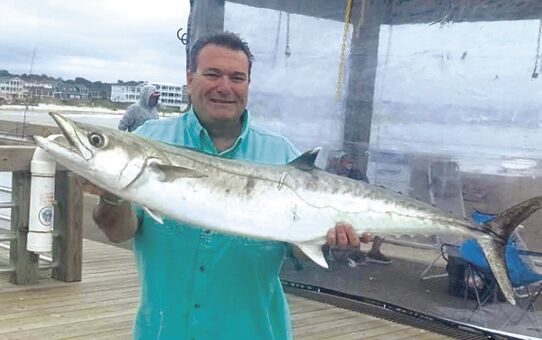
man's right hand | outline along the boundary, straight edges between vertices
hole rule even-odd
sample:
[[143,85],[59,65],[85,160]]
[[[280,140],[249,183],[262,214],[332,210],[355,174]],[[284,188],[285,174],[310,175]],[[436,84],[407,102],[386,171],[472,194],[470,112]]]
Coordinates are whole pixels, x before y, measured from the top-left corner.
[[84,191],[88,193],[97,195],[101,197],[99,204],[94,208],[93,215],[94,221],[111,242],[121,242],[129,239],[134,235],[137,230],[137,219],[133,210],[132,210],[130,202],[122,200],[104,189],[95,185],[84,178],[80,177],[80,182]]

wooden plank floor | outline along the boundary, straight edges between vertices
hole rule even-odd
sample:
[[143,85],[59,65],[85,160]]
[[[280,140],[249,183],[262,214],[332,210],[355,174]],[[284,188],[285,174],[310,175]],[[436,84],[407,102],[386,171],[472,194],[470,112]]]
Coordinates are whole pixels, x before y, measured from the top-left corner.
[[[88,240],[84,240],[83,281],[76,283],[64,283],[49,279],[47,271],[42,272],[43,278],[37,286],[16,286],[8,283],[8,274],[0,274],[0,339],[130,339],[133,316],[138,303],[139,286],[132,253],[127,250]],[[292,316],[295,339],[445,339],[448,337],[384,320],[292,295],[288,295]],[[7,251],[0,249],[0,262],[5,262]]]

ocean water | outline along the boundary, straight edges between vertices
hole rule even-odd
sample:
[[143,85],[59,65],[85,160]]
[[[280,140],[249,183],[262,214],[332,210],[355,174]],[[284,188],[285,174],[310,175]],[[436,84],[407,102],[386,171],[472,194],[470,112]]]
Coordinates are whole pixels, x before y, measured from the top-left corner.
[[[480,173],[514,175],[514,171],[521,171],[521,176],[531,170],[534,177],[541,174],[538,167],[542,161],[542,126],[521,127],[517,126],[458,122],[453,124],[446,124],[435,122],[397,122],[375,118],[371,131],[370,154],[377,154],[382,151],[400,154],[427,154],[456,161],[463,171]],[[321,155],[317,161],[317,165],[325,167],[328,155],[342,148],[343,134],[343,122],[336,117],[319,117],[312,120],[301,117],[283,117],[275,119],[252,115],[254,124],[288,137],[301,152],[317,147],[322,147]],[[75,113],[65,112],[66,116],[74,120],[113,128],[117,127],[121,114],[112,114],[108,112]],[[28,111],[25,122],[55,126],[54,122],[46,111]],[[0,110],[0,120],[23,121],[24,112],[20,110]]]
[[[33,124],[54,126],[56,125],[52,118],[48,115],[47,111],[29,111],[25,112],[20,110],[0,110],[0,120],[19,122],[25,122]],[[119,114],[101,113],[97,112],[93,113],[68,113],[61,113],[66,116],[77,121],[85,122],[108,127],[116,128],[122,116]],[[2,130],[0,126],[0,131]]]
[[[385,185],[387,183],[380,183],[371,166],[382,153],[395,155],[410,154],[422,154],[455,161],[463,172],[469,172],[485,174],[496,174],[506,176],[526,176],[537,177],[542,176],[542,130],[539,126],[521,127],[458,122],[453,124],[445,124],[434,122],[395,122],[388,120],[380,120],[376,116],[371,132],[369,175],[370,182]],[[325,168],[328,158],[342,148],[342,140],[343,122],[335,117],[319,117],[313,120],[296,117],[285,117],[274,119],[267,117],[253,116],[253,122],[257,125],[288,137],[299,150],[303,151],[318,147],[323,148],[316,162],[317,166]],[[45,110],[41,111],[5,110],[0,110],[0,120],[16,121],[55,126],[54,122]],[[96,112],[63,112],[66,116],[74,120],[114,128],[118,125],[121,113]],[[0,172],[0,186],[11,187],[11,173]],[[0,202],[7,202],[11,200],[9,193],[0,191]],[[0,209],[0,215],[10,215],[10,209]],[[408,182],[400,184],[408,187]],[[0,226],[6,222],[0,221]]]

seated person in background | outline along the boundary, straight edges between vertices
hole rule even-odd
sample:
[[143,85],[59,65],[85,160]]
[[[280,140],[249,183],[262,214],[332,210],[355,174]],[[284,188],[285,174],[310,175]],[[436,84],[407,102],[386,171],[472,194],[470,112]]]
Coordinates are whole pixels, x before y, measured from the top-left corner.
[[[368,179],[366,175],[362,173],[356,165],[351,156],[346,153],[342,152],[337,156],[329,159],[325,170],[340,176],[344,176],[352,179],[364,181],[368,183]],[[354,267],[358,264],[365,262],[370,262],[384,264],[390,264],[392,261],[382,253],[380,249],[384,239],[378,236],[372,237],[372,248],[364,255],[361,250],[348,250],[347,258],[349,265]],[[343,256],[332,255],[337,251],[329,249],[328,251],[324,250],[326,254],[339,260],[343,258]],[[371,241],[370,239],[365,241]]]

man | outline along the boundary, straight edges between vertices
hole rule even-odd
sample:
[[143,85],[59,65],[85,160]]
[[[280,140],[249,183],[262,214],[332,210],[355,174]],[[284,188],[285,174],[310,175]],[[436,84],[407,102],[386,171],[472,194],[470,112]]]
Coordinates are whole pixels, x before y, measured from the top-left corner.
[[135,130],[145,122],[150,119],[158,119],[158,113],[156,109],[160,96],[160,92],[152,85],[144,85],[141,90],[141,94],[138,102],[129,106],[119,123],[118,128],[120,130],[131,132]]
[[[134,237],[134,248],[141,284],[141,300],[134,326],[134,339],[292,339],[288,307],[279,279],[283,258],[292,251],[300,256],[298,248],[293,250],[282,242],[260,241],[217,233],[167,219],[160,225],[138,206],[133,212],[130,204],[96,187],[90,187],[91,191],[102,196],[94,212],[95,221],[111,241],[122,241]],[[191,146],[205,152],[223,157],[270,164],[286,164],[299,154],[285,138],[250,125],[250,113],[246,108],[251,67],[253,58],[247,44],[232,33],[217,33],[198,40],[192,48],[187,75],[187,86],[193,109],[179,117],[169,119],[148,121],[134,133],[171,144]],[[327,233],[327,243],[332,244],[359,246],[360,239],[351,226],[339,223]]]

